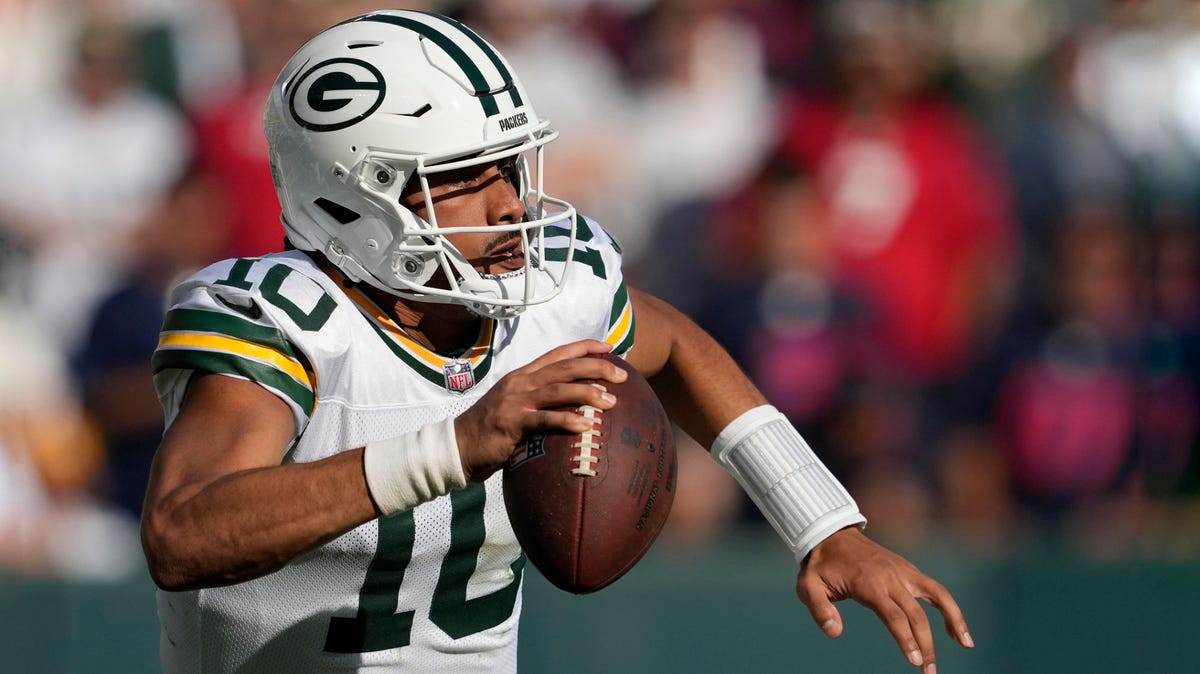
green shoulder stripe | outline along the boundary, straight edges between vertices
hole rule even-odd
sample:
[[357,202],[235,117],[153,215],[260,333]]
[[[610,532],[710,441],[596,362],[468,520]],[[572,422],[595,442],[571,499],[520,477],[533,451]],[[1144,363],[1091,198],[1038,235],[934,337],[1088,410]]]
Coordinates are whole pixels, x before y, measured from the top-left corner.
[[163,332],[203,332],[229,336],[271,348],[291,358],[304,362],[304,358],[296,353],[282,331],[275,328],[261,325],[226,314],[196,309],[172,309],[165,317]]
[[628,289],[623,278],[615,295],[608,323],[610,329],[617,323],[629,301]]
[[314,411],[315,399],[314,393],[307,387],[285,373],[258,362],[228,353],[185,349],[160,349],[152,356],[152,367],[156,375],[168,369],[198,370],[220,374],[237,375],[276,390],[287,396],[310,416]]

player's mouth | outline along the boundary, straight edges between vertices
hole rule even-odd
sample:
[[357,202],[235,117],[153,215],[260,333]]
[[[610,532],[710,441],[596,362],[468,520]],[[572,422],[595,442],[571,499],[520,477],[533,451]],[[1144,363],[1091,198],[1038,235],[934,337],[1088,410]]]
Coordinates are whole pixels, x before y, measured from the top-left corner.
[[525,265],[525,256],[519,235],[497,246],[488,253],[488,268],[497,268],[501,273],[522,270]]

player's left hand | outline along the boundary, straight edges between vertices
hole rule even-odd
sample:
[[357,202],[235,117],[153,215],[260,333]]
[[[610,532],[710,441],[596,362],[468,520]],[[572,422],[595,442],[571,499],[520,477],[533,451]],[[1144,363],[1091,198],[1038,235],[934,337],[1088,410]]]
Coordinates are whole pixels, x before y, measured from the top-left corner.
[[815,547],[804,562],[797,581],[797,594],[825,634],[832,639],[840,636],[843,628],[841,616],[833,602],[849,598],[872,610],[886,626],[911,664],[921,667],[924,674],[935,674],[935,652],[929,620],[917,599],[933,604],[944,615],[946,632],[964,647],[970,648],[974,645],[959,607],[947,589],[918,570],[912,563],[869,539],[856,528],[851,527],[837,532]]

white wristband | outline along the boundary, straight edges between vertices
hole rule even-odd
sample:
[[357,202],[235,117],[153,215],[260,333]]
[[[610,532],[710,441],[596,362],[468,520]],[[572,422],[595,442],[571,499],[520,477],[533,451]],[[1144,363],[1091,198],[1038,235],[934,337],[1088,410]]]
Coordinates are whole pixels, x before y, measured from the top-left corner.
[[364,471],[370,494],[384,516],[395,515],[467,484],[458,449],[453,417],[391,439],[368,443],[364,449]]
[[847,526],[865,524],[866,520],[847,491],[823,464],[783,414],[769,404],[746,411],[732,422],[718,436],[710,449],[714,459],[736,479],[773,527],[793,551],[797,562],[801,562],[816,545],[835,532]]

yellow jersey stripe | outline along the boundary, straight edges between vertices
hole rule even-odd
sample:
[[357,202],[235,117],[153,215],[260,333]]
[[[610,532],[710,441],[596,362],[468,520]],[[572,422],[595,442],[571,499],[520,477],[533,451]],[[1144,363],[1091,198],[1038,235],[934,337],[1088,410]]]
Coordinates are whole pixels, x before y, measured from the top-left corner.
[[606,337],[605,341],[614,347],[621,343],[628,335],[632,322],[633,310],[631,302],[627,302],[618,320]]
[[196,348],[233,353],[269,363],[305,385],[310,389],[316,389],[311,374],[297,361],[275,350],[242,340],[218,335],[176,332],[165,333],[160,337],[158,348]]

